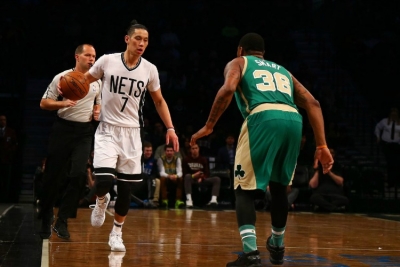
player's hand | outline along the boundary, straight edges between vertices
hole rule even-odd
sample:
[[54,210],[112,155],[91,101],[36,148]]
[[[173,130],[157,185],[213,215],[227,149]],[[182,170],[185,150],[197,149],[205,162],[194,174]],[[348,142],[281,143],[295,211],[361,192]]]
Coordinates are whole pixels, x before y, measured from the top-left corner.
[[315,152],[314,159],[314,169],[318,168],[318,160],[321,164],[323,169],[323,173],[325,174],[329,172],[331,169],[333,165],[334,161],[332,156],[328,148],[326,146],[325,148],[321,148],[316,150]]
[[178,137],[175,132],[174,130],[167,130],[166,135],[166,144],[170,144],[168,143],[172,142],[174,149],[174,151],[178,152],[179,150],[179,142]]
[[64,104],[64,107],[72,107],[76,105],[77,103],[77,101],[73,101],[68,99],[64,99],[66,100],[63,100]]
[[205,126],[199,130],[199,131],[192,135],[190,143],[191,146],[195,144],[197,140],[212,133],[213,132],[213,128],[209,128],[206,126]]

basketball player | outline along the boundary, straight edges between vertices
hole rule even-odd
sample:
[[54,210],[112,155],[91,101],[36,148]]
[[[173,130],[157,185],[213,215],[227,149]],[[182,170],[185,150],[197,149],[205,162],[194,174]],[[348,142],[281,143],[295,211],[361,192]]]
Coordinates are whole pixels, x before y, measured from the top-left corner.
[[306,109],[309,120],[313,129],[317,146],[315,154],[315,167],[320,160],[325,174],[332,168],[333,160],[325,141],[324,124],[321,109],[318,101],[283,67],[273,62],[264,60],[264,39],[256,33],[248,33],[241,38],[237,51],[237,57],[227,64],[224,71],[225,81],[217,94],[205,126],[192,136],[191,144],[195,143],[197,139],[210,134],[221,115],[228,106],[234,94],[239,108],[245,120],[242,125],[235,157],[234,174],[235,178],[234,183],[237,219],[244,252],[237,260],[226,265],[230,267],[241,266],[261,266],[261,260],[257,249],[255,228],[256,216],[254,201],[257,194],[269,187],[272,198],[271,211],[272,235],[268,238],[266,246],[270,253],[270,260],[272,264],[283,265],[284,247],[284,236],[288,211],[288,201],[286,193],[286,188],[293,176],[299,151],[302,134],[302,118],[296,106]]
[[105,222],[105,211],[110,200],[109,191],[115,177],[116,178],[118,195],[115,205],[114,225],[109,237],[109,244],[112,251],[126,251],[122,239],[122,227],[130,206],[131,183],[141,181],[141,164],[142,146],[140,134],[140,129],[143,125],[142,110],[146,93],[148,89],[160,117],[167,128],[166,139],[167,145],[171,142],[174,146],[175,151],[179,151],[178,139],[173,126],[168,107],[161,93],[159,77],[157,67],[142,57],[149,40],[149,33],[145,26],[132,20],[125,37],[126,47],[126,52],[103,55],[99,59],[85,76],[91,82],[101,78],[103,82],[102,93],[103,105],[100,117],[100,123],[95,134],[94,160],[93,164],[96,178],[97,197],[96,204],[91,216],[92,226],[99,227]]
[[67,228],[67,219],[75,216],[78,207],[80,190],[84,177],[86,177],[86,166],[89,155],[90,155],[94,132],[92,121],[92,117],[97,121],[99,118],[101,99],[100,91],[101,81],[91,83],[88,94],[82,100],[74,101],[63,98],[60,94],[58,88],[60,77],[67,73],[72,71],[87,72],[94,63],[96,56],[95,48],[89,44],[82,44],[77,47],[75,51],[75,56],[76,64],[74,68],[61,72],[55,76],[41,99],[40,106],[43,109],[52,111],[57,109],[57,115],[50,134],[46,166],[44,174],[44,191],[40,215],[42,218],[42,228],[41,236],[44,238],[49,238],[51,234],[51,228],[53,217],[53,207],[59,195],[60,187],[64,185],[66,175],[67,185],[61,193],[61,202],[59,206],[58,217],[53,229],[60,238],[68,239],[70,235]]

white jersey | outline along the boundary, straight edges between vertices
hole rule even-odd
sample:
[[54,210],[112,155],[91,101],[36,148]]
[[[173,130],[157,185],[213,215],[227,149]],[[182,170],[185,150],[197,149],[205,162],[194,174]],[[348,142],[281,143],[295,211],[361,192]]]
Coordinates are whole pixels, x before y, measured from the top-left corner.
[[157,67],[142,57],[140,57],[137,65],[133,68],[129,69],[126,65],[123,58],[124,53],[115,53],[101,56],[90,69],[89,72],[95,78],[102,79],[102,108],[100,116],[100,120],[109,124],[122,127],[140,127],[143,125],[142,110],[144,103],[146,90],[153,92],[160,89],[160,82]]
[[[85,97],[80,100],[78,100],[76,105],[72,107],[61,108],[57,111],[57,115],[61,118],[66,120],[78,122],[88,122],[92,120],[93,110],[94,104],[101,105],[101,96],[100,92],[101,84],[100,80],[90,84],[89,92]],[[42,98],[46,99],[50,99],[57,100],[60,95],[57,89],[57,84],[59,83],[60,77],[64,75],[69,72],[74,71],[74,69],[69,69],[58,74],[54,77],[52,81],[47,88],[47,89]]]

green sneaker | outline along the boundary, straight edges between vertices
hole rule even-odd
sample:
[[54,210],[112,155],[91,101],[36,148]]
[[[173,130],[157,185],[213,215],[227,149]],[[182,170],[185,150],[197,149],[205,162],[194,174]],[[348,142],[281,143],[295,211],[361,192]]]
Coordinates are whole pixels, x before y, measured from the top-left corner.
[[185,206],[183,201],[177,200],[176,199],[175,205],[175,209],[180,209],[185,207],[183,206]]
[[162,203],[161,207],[164,208],[168,208],[168,200],[163,200]]

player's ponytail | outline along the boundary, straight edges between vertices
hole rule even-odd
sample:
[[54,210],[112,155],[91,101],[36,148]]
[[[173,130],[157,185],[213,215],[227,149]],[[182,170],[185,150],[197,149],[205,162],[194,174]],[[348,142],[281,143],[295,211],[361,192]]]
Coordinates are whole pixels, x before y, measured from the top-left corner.
[[130,36],[133,34],[136,29],[143,29],[147,31],[149,30],[143,25],[138,23],[137,20],[133,19],[130,23],[130,24],[127,30],[127,35]]

